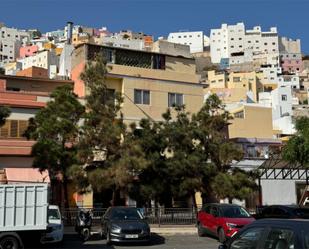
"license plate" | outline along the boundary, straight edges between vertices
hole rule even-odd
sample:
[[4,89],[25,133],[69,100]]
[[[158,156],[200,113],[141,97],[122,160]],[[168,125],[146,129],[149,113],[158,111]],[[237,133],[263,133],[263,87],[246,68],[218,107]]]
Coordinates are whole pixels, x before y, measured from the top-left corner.
[[134,238],[138,238],[138,235],[133,234],[129,234],[124,236],[126,237],[124,238],[129,238],[130,239]]

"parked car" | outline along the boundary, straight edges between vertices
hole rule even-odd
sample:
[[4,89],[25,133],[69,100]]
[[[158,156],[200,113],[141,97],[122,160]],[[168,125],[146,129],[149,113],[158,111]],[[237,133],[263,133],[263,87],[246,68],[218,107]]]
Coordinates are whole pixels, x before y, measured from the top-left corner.
[[270,206],[264,207],[256,216],[257,219],[268,218],[273,218],[292,219],[300,218],[305,219],[309,219],[309,208],[303,208],[297,205],[272,205]]
[[150,228],[147,222],[144,217],[137,208],[125,207],[110,207],[106,212],[102,218],[101,223],[101,233],[102,237],[106,237],[107,243],[110,244],[113,242],[149,242],[150,238]]
[[240,206],[232,204],[220,204],[217,203],[213,204],[208,204],[203,206],[202,210],[198,212],[197,221],[198,235],[203,236],[207,234],[217,236],[220,242],[224,242],[228,238],[232,236],[240,230],[241,228],[255,220],[249,213],[247,210]]
[[58,206],[54,205],[49,205],[47,215],[48,213],[48,224],[46,233],[43,234],[41,241],[42,244],[49,243],[53,243],[62,242],[63,238],[64,231],[64,227],[60,211]]
[[250,224],[244,228],[226,242],[226,244],[218,246],[218,249],[269,249],[309,249],[309,220],[298,220],[276,219],[263,219],[254,222]]

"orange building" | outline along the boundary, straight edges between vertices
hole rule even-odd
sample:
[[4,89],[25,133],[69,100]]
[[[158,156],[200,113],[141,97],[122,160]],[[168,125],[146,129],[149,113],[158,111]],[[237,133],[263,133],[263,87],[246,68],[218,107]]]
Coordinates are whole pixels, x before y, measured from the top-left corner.
[[32,67],[19,71],[15,74],[18,76],[30,77],[39,78],[49,78],[48,74],[48,70],[44,68],[32,66]]

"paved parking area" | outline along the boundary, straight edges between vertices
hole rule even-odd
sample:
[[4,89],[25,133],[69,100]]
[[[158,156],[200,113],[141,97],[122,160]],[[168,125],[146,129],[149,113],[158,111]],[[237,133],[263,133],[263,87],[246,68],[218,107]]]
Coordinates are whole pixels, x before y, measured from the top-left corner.
[[155,249],[211,249],[217,249],[219,244],[216,239],[207,237],[200,238],[196,235],[188,234],[184,234],[166,235],[162,236],[154,233],[152,240],[149,245],[129,244],[119,244],[108,246],[105,240],[102,240],[95,236],[91,240],[84,243],[75,235],[65,235],[63,243],[60,245],[48,245],[33,247],[26,247],[32,249],[62,249],[60,248],[67,249],[122,249],[126,248],[135,249],[144,249],[148,248]]

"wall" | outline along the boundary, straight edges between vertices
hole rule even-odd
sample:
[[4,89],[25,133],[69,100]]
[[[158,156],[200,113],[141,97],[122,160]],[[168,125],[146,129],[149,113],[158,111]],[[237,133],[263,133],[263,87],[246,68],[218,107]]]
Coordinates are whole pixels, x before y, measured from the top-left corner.
[[[138,121],[142,118],[147,118],[147,115],[151,117],[155,120],[162,120],[161,115],[167,110],[168,106],[168,92],[177,93],[182,93],[184,97],[184,103],[186,106],[186,110],[191,113],[195,113],[202,107],[203,103],[203,90],[202,85],[194,84],[190,84],[157,80],[133,78],[129,77],[124,77],[120,86],[120,80],[113,80],[116,89],[121,87],[123,90],[124,99],[122,112],[123,112],[125,121],[128,123]],[[144,89],[150,91],[150,105],[134,104],[134,89]],[[111,82],[109,82],[108,87],[113,88]]]
[[198,31],[196,32],[180,32],[170,33],[168,36],[168,41],[170,42],[177,43],[190,46],[190,52],[193,53],[199,52],[203,52],[204,44],[204,35],[202,31]]
[[19,57],[22,58],[34,55],[38,50],[38,46],[36,45],[31,45],[33,46],[28,46],[22,47],[20,48]]
[[297,204],[296,187],[296,181],[294,180],[261,180],[262,194],[262,204],[265,205],[286,205]]
[[179,58],[168,56],[166,56],[166,67],[165,71],[171,71],[176,72],[182,74],[188,74],[195,77],[197,76],[196,74],[195,59]]
[[231,125],[229,125],[229,132],[230,138],[242,137],[251,138],[273,138],[272,114],[272,109],[267,107],[263,107],[246,105],[244,107],[244,118],[235,118],[231,121]]
[[37,67],[31,67],[17,72],[16,75],[19,76],[31,77],[38,78],[49,78],[48,71],[48,70],[43,68]]

